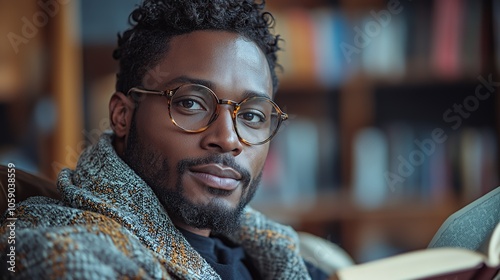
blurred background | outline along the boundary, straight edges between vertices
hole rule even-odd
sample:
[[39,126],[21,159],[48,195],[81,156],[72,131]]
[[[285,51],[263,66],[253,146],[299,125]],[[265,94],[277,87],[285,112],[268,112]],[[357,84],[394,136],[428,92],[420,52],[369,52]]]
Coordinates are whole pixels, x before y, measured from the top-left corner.
[[[281,86],[276,100],[292,117],[272,143],[261,186],[252,205],[273,218],[336,243],[342,247],[359,263],[411,250],[425,248],[438,228],[448,215],[499,185],[499,137],[500,1],[448,0],[395,1],[267,0],[276,20],[275,31],[284,39],[279,59],[284,70],[281,74]],[[127,28],[127,17],[139,0],[62,0],[18,1],[0,0],[0,164],[14,163],[18,168],[54,179],[61,168],[75,166],[79,155],[86,146],[97,141],[100,134],[109,127],[107,104],[114,88],[117,65],[111,55],[116,43],[116,34]]]

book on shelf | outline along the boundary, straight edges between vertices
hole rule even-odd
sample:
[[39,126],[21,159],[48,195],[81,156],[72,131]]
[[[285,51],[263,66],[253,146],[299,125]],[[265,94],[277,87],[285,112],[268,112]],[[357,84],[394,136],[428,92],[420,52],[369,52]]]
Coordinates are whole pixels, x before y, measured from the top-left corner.
[[[326,5],[311,9],[293,7],[272,11],[276,18],[276,34],[281,34],[282,42],[285,52],[279,52],[279,61],[285,68],[284,76],[295,83],[297,79],[327,87],[339,87],[361,72],[374,77],[395,79],[401,77],[427,76],[447,80],[475,77],[490,62],[492,55],[496,55],[496,66],[500,65],[500,44],[492,45],[490,51],[490,41],[499,42],[500,21],[497,16],[500,6],[495,0],[491,6],[484,1],[469,0],[463,1],[445,0],[435,1],[415,1],[401,2],[402,13],[393,14],[386,20],[382,21],[373,13],[384,12],[374,5],[367,3],[362,5],[360,11],[354,12],[345,7]],[[493,19],[488,20],[491,12]]]
[[[494,36],[493,40],[497,41],[495,42],[500,42],[500,17],[496,16],[497,17],[493,17],[493,27],[494,33],[493,31]],[[495,44],[495,48],[494,52],[496,57],[496,65],[497,69],[500,69],[500,44]],[[496,1],[493,1],[493,8],[491,12],[494,16],[500,14],[500,2]]]
[[466,12],[465,8],[465,3],[461,1],[445,0],[440,1],[434,1],[434,19],[433,53],[433,66],[437,74],[445,78],[454,78],[458,77],[463,69],[460,68],[461,60],[461,56],[460,55],[462,44],[461,44],[464,31],[464,26],[463,17]]
[[485,36],[482,32],[483,17],[484,17],[483,13],[484,5],[483,1],[467,0],[465,4],[465,9],[463,33],[460,44],[462,45],[460,54],[458,55],[462,58],[462,63],[461,67],[466,74],[472,75],[476,75],[481,72],[482,66],[482,59],[481,57],[482,53],[481,46],[483,41],[482,36]]
[[415,279],[438,280],[451,279],[458,280],[479,279],[500,279],[500,186],[451,215],[442,225],[430,243],[427,249],[410,252],[366,263],[340,269],[332,278],[338,280],[376,279],[394,280],[399,279]]
[[378,128],[374,127],[370,127],[361,130],[357,133],[354,140],[353,177],[353,192],[355,201],[359,207],[369,209],[380,207],[385,201],[388,196],[389,190],[384,176],[388,163],[388,145],[386,135]]
[[289,18],[287,22],[289,26],[288,27],[291,31],[291,36],[287,39],[290,43],[288,47],[293,56],[291,64],[293,68],[288,70],[292,71],[293,78],[306,81],[310,81],[314,80],[315,68],[316,61],[313,50],[315,49],[316,39],[317,33],[310,13],[302,9],[292,9],[288,11]]
[[255,204],[267,203],[280,204],[284,206],[296,205],[299,200],[301,203],[301,207],[312,206],[312,202],[316,196],[318,181],[317,171],[320,153],[318,149],[319,141],[318,125],[314,122],[305,118],[296,118],[294,121],[286,125],[273,141],[269,151],[269,155],[264,168],[261,184],[254,200]]

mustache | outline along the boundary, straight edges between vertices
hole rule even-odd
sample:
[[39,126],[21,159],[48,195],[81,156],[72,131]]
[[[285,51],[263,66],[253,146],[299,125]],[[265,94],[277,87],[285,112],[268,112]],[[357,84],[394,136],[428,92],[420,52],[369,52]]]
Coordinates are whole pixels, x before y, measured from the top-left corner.
[[225,154],[216,154],[205,157],[199,158],[189,158],[181,160],[178,164],[177,167],[178,174],[181,175],[185,173],[185,171],[194,166],[208,164],[218,164],[230,167],[240,173],[242,177],[241,180],[245,183],[244,185],[246,188],[251,180],[251,176],[249,171],[238,164],[233,156]]

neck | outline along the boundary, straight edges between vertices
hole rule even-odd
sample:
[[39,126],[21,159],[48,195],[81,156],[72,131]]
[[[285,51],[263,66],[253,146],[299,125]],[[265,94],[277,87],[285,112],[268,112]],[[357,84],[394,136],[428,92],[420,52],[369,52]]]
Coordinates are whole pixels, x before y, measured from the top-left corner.
[[201,229],[193,227],[190,226],[182,222],[173,221],[176,226],[192,233],[202,236],[209,237],[211,230],[209,229]]
[[115,150],[117,155],[121,158],[123,159],[124,151],[125,147],[124,139],[118,139],[115,135],[112,140],[112,145]]

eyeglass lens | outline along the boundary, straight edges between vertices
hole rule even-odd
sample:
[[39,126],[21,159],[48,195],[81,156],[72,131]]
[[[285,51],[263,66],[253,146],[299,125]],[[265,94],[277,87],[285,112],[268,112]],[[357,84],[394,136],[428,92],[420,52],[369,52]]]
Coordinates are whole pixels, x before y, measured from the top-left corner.
[[[185,130],[194,132],[207,127],[214,119],[217,112],[218,101],[214,93],[207,88],[196,85],[187,85],[179,88],[171,98],[170,109],[170,113],[172,118],[176,124]],[[278,126],[279,122],[279,117],[278,110],[269,99],[258,97],[248,99],[240,104],[235,117],[235,124],[238,135],[245,140],[251,143],[258,143],[267,140],[274,133]]]

